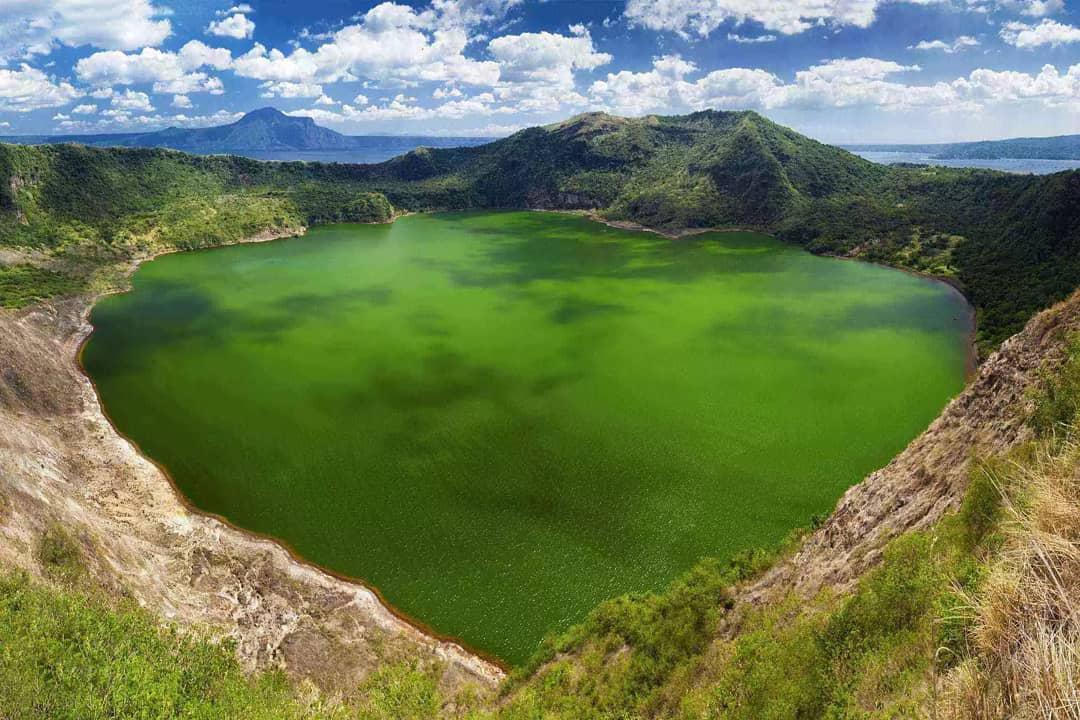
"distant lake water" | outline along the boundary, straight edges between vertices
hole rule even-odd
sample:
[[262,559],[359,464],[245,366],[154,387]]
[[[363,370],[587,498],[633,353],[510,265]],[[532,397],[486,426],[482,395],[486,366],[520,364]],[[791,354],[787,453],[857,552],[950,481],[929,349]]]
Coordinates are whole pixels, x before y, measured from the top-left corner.
[[259,160],[365,164],[382,162],[411,151],[419,147],[441,148],[468,147],[490,142],[493,138],[467,137],[391,136],[370,136],[357,138],[361,146],[350,150],[334,151],[251,151],[237,150],[230,153]]
[[[395,136],[355,136],[354,140],[358,146],[347,150],[309,151],[279,150],[268,150],[264,151],[236,149],[218,150],[211,152],[201,152],[187,148],[174,148],[186,152],[202,155],[236,155],[264,161],[293,161],[362,164],[379,163],[404,154],[419,147],[440,148],[469,147],[489,143],[495,138],[474,137]],[[101,136],[0,136],[0,142],[32,145],[55,142],[75,142],[100,147],[117,146],[124,147],[122,140],[104,141]]]
[[1022,174],[1049,174],[1069,170],[1080,169],[1080,160],[1016,159],[938,159],[927,153],[888,151],[867,151],[851,150],[854,154],[876,163],[883,164],[912,163],[962,168],[982,168]]
[[819,257],[761,234],[713,232],[675,242],[567,216],[535,212],[411,215],[388,225],[333,225],[314,228],[303,238],[165,256],[139,268],[130,293],[106,297],[93,309],[94,332],[82,356],[112,420],[172,475],[190,501],[243,527],[283,539],[307,559],[375,584],[398,609],[515,665],[524,662],[544,635],[583,619],[600,601],[626,593],[660,590],[704,556],[727,558],[746,547],[772,547],[792,529],[831,509],[844,491],[901,450],[963,385],[970,314],[961,295],[941,283],[869,264]]

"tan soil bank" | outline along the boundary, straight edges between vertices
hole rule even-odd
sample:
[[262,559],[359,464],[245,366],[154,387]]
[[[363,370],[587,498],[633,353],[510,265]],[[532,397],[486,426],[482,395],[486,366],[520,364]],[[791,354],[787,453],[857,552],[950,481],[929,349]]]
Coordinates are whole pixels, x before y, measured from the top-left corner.
[[242,662],[249,668],[282,667],[294,676],[311,678],[327,688],[349,688],[381,662],[405,659],[441,663],[446,669],[443,682],[452,688],[469,682],[490,689],[503,678],[502,670],[452,643],[434,639],[393,614],[368,588],[336,578],[295,559],[278,544],[248,535],[186,508],[163,473],[115,431],[104,415],[92,386],[76,364],[78,349],[91,329],[87,321],[91,299],[77,297],[17,311],[0,309],[0,495],[5,509],[0,519],[0,567],[21,567],[38,574],[35,552],[41,535],[53,524],[60,524],[79,540],[92,575],[99,584],[130,596],[159,615],[184,627],[203,627],[235,639]]

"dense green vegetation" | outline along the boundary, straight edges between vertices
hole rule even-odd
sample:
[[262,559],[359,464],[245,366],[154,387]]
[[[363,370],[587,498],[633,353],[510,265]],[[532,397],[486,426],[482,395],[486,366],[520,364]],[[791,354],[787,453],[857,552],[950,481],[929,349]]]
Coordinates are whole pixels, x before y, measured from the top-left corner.
[[[406,664],[390,664],[371,675],[363,685],[339,701],[331,701],[310,693],[300,694],[281,673],[245,674],[238,665],[230,645],[160,627],[153,617],[130,602],[110,603],[99,592],[68,586],[46,587],[19,574],[0,574],[0,717],[21,720],[96,720],[108,718],[170,718],[190,720],[419,720],[439,717],[443,699],[437,688],[439,668],[422,669]],[[457,705],[467,709],[469,697],[461,697]]]
[[[360,193],[381,193],[392,207],[404,210],[534,207],[593,210],[613,219],[630,220],[658,228],[744,227],[766,231],[820,253],[848,254],[950,277],[962,288],[979,311],[979,341],[985,351],[1018,329],[1033,312],[1061,298],[1080,283],[1080,172],[1020,177],[989,171],[875,165],[842,150],[813,141],[750,112],[703,112],[687,116],[628,120],[601,114],[584,115],[554,126],[524,130],[508,138],[478,147],[418,150],[378,165],[333,165],[257,162],[234,157],[193,157],[162,150],[89,149],[75,146],[0,147],[0,246],[45,248],[60,257],[49,268],[85,279],[88,269],[125,256],[141,245],[193,247],[230,242],[264,229],[280,230],[317,222],[386,219],[387,204]],[[26,276],[17,288],[5,288],[5,305],[45,294]]]
[[18,264],[8,266],[0,265],[0,307],[21,307],[54,296],[79,292],[83,288],[78,280],[66,274],[28,264]]

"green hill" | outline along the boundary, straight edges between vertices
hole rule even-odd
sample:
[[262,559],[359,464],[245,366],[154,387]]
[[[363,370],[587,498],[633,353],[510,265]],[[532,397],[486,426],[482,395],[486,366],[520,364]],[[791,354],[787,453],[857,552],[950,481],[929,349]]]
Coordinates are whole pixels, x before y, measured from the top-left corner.
[[[947,277],[963,289],[979,311],[979,340],[984,350],[1016,331],[1029,316],[1080,284],[1080,173],[1020,177],[991,171],[879,166],[838,148],[818,143],[753,113],[705,111],[685,116],[627,119],[594,112],[476,147],[417,150],[377,165],[262,163],[235,157],[194,157],[162,150],[91,149],[74,145],[0,148],[0,246],[44,248],[61,257],[95,246],[97,256],[144,246],[195,247],[233,241],[258,232],[329,221],[389,219],[390,206],[356,201],[361,193],[378,193],[399,211],[486,208],[536,208],[591,211],[606,219],[629,221],[664,230],[711,227],[742,227],[766,231],[816,252],[850,255]],[[81,262],[53,262],[73,278],[88,267]],[[26,288],[8,294],[27,298]]]

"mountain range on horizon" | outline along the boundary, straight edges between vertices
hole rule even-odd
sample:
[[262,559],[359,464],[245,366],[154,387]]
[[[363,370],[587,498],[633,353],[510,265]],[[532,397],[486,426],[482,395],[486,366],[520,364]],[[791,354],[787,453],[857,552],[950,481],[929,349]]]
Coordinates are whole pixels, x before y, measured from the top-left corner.
[[[374,136],[347,135],[319,125],[310,117],[288,115],[273,107],[263,107],[249,112],[233,123],[202,128],[171,127],[152,132],[18,136],[0,136],[0,141],[21,144],[40,144],[69,142],[98,147],[163,147],[199,154],[258,152],[344,152],[369,149],[374,142],[401,142],[400,153],[412,149],[419,143],[409,143],[408,139],[423,137],[425,145],[441,147],[473,145],[493,139],[484,137]],[[1049,137],[1033,137],[951,143],[891,144],[839,144],[845,150],[921,153],[936,159],[1023,159],[1080,160],[1080,134]]]
[[[330,152],[368,149],[374,140],[400,141],[412,137],[424,137],[425,143],[440,146],[455,146],[476,144],[491,139],[480,137],[377,136],[358,136],[346,135],[319,125],[310,117],[288,115],[273,107],[264,107],[249,112],[233,123],[202,128],[169,127],[162,130],[138,133],[120,133],[18,136],[0,136],[0,142],[35,145],[62,142],[69,142],[98,147],[161,147],[199,154],[288,151],[293,152]],[[416,143],[408,143],[400,152],[413,148]]]
[[927,154],[934,159],[947,160],[987,160],[1010,159],[1065,160],[1080,160],[1080,134],[1044,137],[1025,137],[952,143],[892,144],[842,144],[841,147],[855,152],[866,151],[914,153]]

